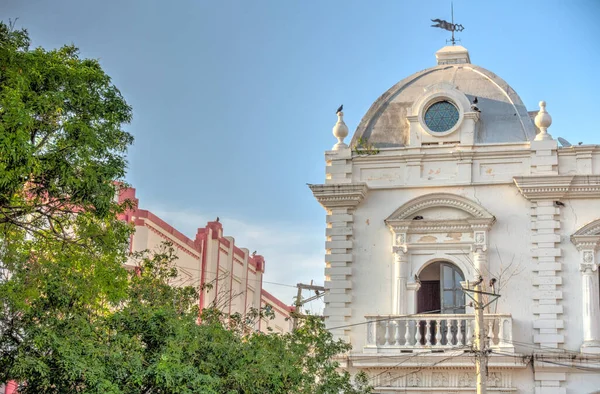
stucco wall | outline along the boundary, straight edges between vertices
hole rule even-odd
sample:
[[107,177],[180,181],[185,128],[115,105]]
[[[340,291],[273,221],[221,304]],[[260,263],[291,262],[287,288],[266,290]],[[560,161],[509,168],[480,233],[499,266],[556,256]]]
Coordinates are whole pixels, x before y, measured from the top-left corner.
[[[131,241],[131,251],[158,250],[165,241],[172,243],[177,257],[175,263],[180,275],[173,283],[177,285],[191,285],[200,288],[200,308],[216,306],[226,314],[246,314],[252,308],[258,309],[266,303],[276,305],[274,325],[282,332],[289,332],[289,324],[285,320],[289,315],[290,308],[282,302],[262,289],[262,280],[265,267],[264,256],[249,253],[248,249],[235,246],[235,238],[223,235],[223,228],[221,222],[210,222],[198,231],[194,240],[189,238],[149,211],[136,208],[123,214],[122,219],[135,223],[135,232]],[[136,204],[135,189],[127,189],[121,193],[120,200],[130,199]],[[263,329],[257,321],[256,329]]]

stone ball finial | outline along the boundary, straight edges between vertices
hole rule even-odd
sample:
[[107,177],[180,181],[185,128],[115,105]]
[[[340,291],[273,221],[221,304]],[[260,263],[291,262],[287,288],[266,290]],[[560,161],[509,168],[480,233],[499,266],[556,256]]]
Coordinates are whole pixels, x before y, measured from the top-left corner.
[[344,122],[343,118],[343,114],[342,110],[337,112],[338,119],[332,130],[333,134],[339,141],[333,146],[332,150],[337,150],[349,147],[344,143],[344,139],[348,134],[348,128]]
[[535,138],[536,141],[543,140],[552,140],[552,136],[546,130],[551,126],[552,122],[552,118],[546,110],[546,101],[540,101],[539,103],[540,109],[534,120],[535,124],[540,130],[540,132]]

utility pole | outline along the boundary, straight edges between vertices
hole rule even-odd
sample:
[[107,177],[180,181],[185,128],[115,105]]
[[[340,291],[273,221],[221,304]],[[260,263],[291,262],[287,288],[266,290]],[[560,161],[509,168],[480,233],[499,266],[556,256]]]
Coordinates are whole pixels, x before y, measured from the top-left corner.
[[476,381],[477,394],[487,394],[487,382],[486,378],[487,374],[487,355],[485,354],[484,313],[481,290],[481,285],[482,279],[475,287],[473,296],[474,300],[475,316],[475,327],[476,367],[477,383]]
[[[487,394],[487,376],[488,350],[486,344],[486,339],[484,321],[484,309],[493,302],[495,302],[501,295],[492,293],[482,291],[482,285],[483,279],[481,276],[478,281],[474,284],[474,289],[470,289],[469,283],[467,280],[467,289],[464,289],[465,294],[469,296],[473,301],[475,313],[475,339],[474,343],[475,347],[476,379],[476,390],[477,394]],[[483,295],[487,295],[494,298],[487,303],[484,304]],[[495,283],[495,279],[490,283]]]
[[[300,307],[305,304],[319,298],[324,294],[325,290],[324,286],[319,286],[313,285],[311,279],[311,284],[305,284],[299,283],[296,285],[298,290],[295,303],[296,311],[292,312],[293,322],[293,330],[296,330],[298,325],[298,319],[305,316],[299,312]],[[307,300],[302,300],[302,290],[311,290],[315,291],[316,295],[306,299]]]

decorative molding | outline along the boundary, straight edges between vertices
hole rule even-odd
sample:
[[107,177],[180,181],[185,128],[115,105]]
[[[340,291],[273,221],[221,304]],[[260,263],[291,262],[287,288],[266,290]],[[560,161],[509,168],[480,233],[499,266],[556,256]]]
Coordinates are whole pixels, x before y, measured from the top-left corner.
[[397,246],[401,246],[406,244],[407,234],[405,233],[397,233],[395,237],[395,245]]
[[488,230],[495,222],[495,218],[489,219],[479,219],[475,220],[471,219],[459,220],[437,221],[431,220],[422,220],[416,221],[412,220],[386,221],[390,229],[396,234],[401,232],[413,234],[428,233],[468,232],[471,232],[475,229],[481,229]]
[[407,245],[400,245],[398,246],[393,246],[392,248],[392,252],[397,255],[402,255],[406,254],[408,250]]
[[592,251],[584,251],[583,254],[583,262],[587,264],[590,264],[594,262],[594,258],[593,253]]
[[580,251],[588,250],[593,251],[597,251],[600,247],[600,219],[597,219],[583,226],[570,236],[571,241],[576,247]]
[[572,235],[574,236],[600,236],[600,219],[597,219],[585,225],[578,230]]
[[495,220],[494,216],[478,204],[464,197],[448,193],[434,193],[418,197],[405,203],[386,219],[386,223],[391,224],[395,222],[406,220],[412,220],[414,214],[422,210],[432,207],[445,207],[454,208],[466,212],[474,219],[490,219]]
[[515,184],[523,196],[528,199],[533,200],[570,199],[577,198],[596,198],[600,197],[600,175],[555,175],[541,176],[517,176],[513,178]]
[[482,231],[476,231],[474,234],[475,245],[476,244],[485,244],[486,242],[486,233]]
[[582,273],[586,273],[587,272],[591,273],[597,271],[597,265],[593,263],[580,263],[580,268],[579,268]]
[[366,183],[355,183],[351,184],[320,184],[308,185],[317,200],[325,209],[338,208],[355,208],[366,196],[368,188]]

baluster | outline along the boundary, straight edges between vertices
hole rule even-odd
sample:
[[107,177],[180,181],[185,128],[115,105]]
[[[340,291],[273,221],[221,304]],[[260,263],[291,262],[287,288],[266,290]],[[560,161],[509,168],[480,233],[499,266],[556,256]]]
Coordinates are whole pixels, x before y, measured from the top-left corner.
[[441,327],[441,320],[437,319],[439,320],[436,320],[436,333],[435,338],[436,342],[435,344],[436,346],[440,346],[442,345],[441,340],[442,340]]
[[452,346],[453,344],[453,338],[451,328],[452,330],[452,321],[453,320],[450,319],[446,320],[447,327],[446,336],[446,346]]
[[405,336],[404,334],[405,343],[404,345],[408,347],[409,345],[410,347],[410,320],[407,319],[405,323]]
[[489,341],[489,346],[491,346],[495,345],[495,336],[493,330],[494,325],[494,321],[492,320],[491,319],[488,323],[488,332],[487,336]]
[[431,339],[430,324],[431,320],[429,319],[426,320],[426,325],[425,330],[426,330],[425,334],[426,340],[426,346],[431,346]]
[[505,338],[506,336],[508,346],[513,347],[513,343],[512,324],[512,316],[510,319],[506,319],[507,324],[508,332],[505,333]]
[[400,334],[401,329],[400,324],[401,326],[401,322],[400,320],[396,320],[395,323],[395,345],[399,346],[400,345],[402,344],[400,342],[401,338],[401,332]]
[[385,346],[389,346],[390,344],[391,333],[390,332],[390,321],[388,320],[386,320],[385,325]]
[[463,346],[463,342],[462,325],[462,320],[460,319],[456,319],[457,332],[456,336],[457,342],[457,346]]
[[422,346],[421,341],[422,335],[421,337],[420,328],[420,321],[416,320],[415,323],[415,329],[416,327],[415,334],[415,345],[416,347],[420,347]]
[[473,328],[472,326],[474,322],[473,320],[468,320],[466,321],[467,329],[467,344],[468,346],[472,346],[473,344]]
[[506,339],[504,333],[504,326],[506,319],[502,318],[500,319],[499,320],[499,331],[498,329],[499,344],[497,344],[501,347],[506,345]]

